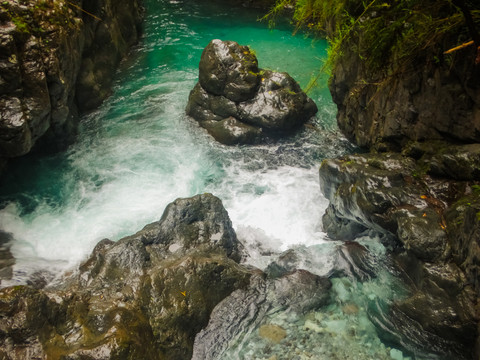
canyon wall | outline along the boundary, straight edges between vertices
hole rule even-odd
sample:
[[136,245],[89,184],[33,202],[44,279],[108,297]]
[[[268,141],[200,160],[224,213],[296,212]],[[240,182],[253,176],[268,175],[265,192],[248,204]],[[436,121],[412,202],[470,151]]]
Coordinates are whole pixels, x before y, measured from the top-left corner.
[[71,143],[76,133],[79,114],[95,108],[108,96],[116,68],[131,46],[137,42],[140,36],[143,11],[139,0],[114,1],[110,0],[34,1],[7,0],[0,3],[0,164],[5,164],[6,160],[27,154],[36,147],[46,150],[59,150]]
[[[323,193],[331,202],[323,219],[324,227],[332,239],[351,240],[368,230],[379,234],[410,288],[411,294],[407,299],[396,302],[392,308],[392,322],[402,333],[402,318],[414,319],[418,324],[418,330],[432,335],[432,344],[467,358],[478,358],[480,351],[478,306],[480,297],[480,243],[478,235],[480,228],[480,65],[476,62],[477,50],[473,43],[447,55],[443,53],[467,39],[469,32],[460,26],[453,32],[439,35],[432,44],[400,56],[399,46],[408,46],[394,41],[384,49],[386,62],[372,62],[374,46],[366,32],[368,28],[367,22],[389,21],[392,25],[398,15],[389,8],[372,10],[366,9],[348,31],[337,52],[329,85],[333,100],[338,106],[337,120],[339,128],[348,139],[364,149],[364,153],[324,161],[320,169],[320,180]],[[338,21],[330,28],[330,37],[341,27]],[[383,34],[377,33],[379,43]]]

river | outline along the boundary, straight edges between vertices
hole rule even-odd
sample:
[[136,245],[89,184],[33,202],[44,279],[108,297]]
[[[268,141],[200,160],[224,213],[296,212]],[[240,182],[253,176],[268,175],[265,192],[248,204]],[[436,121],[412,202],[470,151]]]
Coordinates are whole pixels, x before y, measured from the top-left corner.
[[[198,78],[198,64],[202,50],[211,39],[234,40],[255,50],[261,68],[286,71],[304,88],[319,72],[327,53],[327,41],[298,34],[294,37],[288,22],[281,22],[273,29],[258,20],[263,12],[224,5],[182,0],[160,1],[148,0],[144,37],[119,70],[111,96],[98,110],[83,116],[77,142],[63,153],[52,155],[33,155],[19,160],[11,169],[0,190],[0,228],[14,236],[10,249],[16,260],[12,280],[2,282],[2,286],[24,284],[34,272],[47,270],[54,275],[74,267],[88,255],[99,240],[106,238],[117,240],[140,229],[146,224],[159,219],[166,205],[175,199],[205,192],[213,193],[221,199],[230,216],[238,236],[250,253],[247,262],[263,269],[284,250],[293,249],[303,261],[303,267],[319,275],[327,275],[334,265],[332,261],[336,243],[328,240],[321,227],[321,217],[328,203],[321,193],[318,180],[318,169],[323,159],[338,156],[354,149],[337,131],[335,117],[336,107],[332,102],[327,86],[327,74],[320,74],[317,86],[308,93],[320,109],[316,118],[293,136],[264,145],[228,147],[217,143],[184,112],[188,95]],[[307,318],[311,327],[305,327],[305,319],[293,319],[281,314],[270,320],[286,329],[294,343],[304,342],[304,352],[297,359],[408,359],[405,349],[391,347],[382,341],[369,313],[373,303],[380,307],[401,296],[402,290],[391,271],[381,270],[374,279],[362,283],[345,277],[333,279],[332,304]],[[278,344],[266,351],[265,344],[252,339],[232,349],[223,359],[292,359],[289,348]],[[366,238],[360,241],[378,258],[382,260],[385,250],[376,239]]]

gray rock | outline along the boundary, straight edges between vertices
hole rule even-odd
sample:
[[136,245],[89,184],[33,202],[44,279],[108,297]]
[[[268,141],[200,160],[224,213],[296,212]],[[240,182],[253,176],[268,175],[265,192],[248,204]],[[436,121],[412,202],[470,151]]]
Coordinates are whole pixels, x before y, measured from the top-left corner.
[[23,109],[20,99],[16,98],[4,97],[0,99],[0,148],[4,154],[15,154],[16,156],[25,154],[29,152],[32,146],[32,136],[31,131],[28,125],[28,121]]
[[192,360],[206,360],[221,359],[224,352],[232,343],[242,341],[241,338],[246,337],[259,327],[262,322],[269,316],[279,311],[305,313],[313,309],[317,309],[327,304],[331,283],[327,278],[318,276],[303,270],[297,270],[274,279],[266,279],[258,275],[251,278],[250,286],[246,289],[237,290],[218,304],[212,312],[208,326],[196,336],[193,353]]
[[[109,94],[114,72],[121,59],[127,52],[128,48],[136,42],[140,33],[140,25],[143,14],[139,1],[135,0],[124,1],[120,4],[110,0],[102,0],[92,5],[86,1],[76,2],[77,8],[63,2],[45,2],[40,7],[34,2],[26,2],[22,5],[12,2],[4,2],[0,8],[0,16],[2,20],[0,31],[0,153],[1,161],[27,154],[35,147],[47,150],[55,150],[62,149],[72,142],[76,134],[79,112],[90,110],[100,104]],[[86,9],[91,15],[78,9]]]
[[225,145],[246,144],[254,144],[260,142],[263,134],[262,129],[258,127],[252,126],[242,122],[231,116],[220,121],[210,120],[201,122],[201,126],[205,128],[216,140]]
[[[352,155],[336,160],[325,160],[320,169],[320,181],[323,193],[330,201],[329,209],[324,217],[324,228],[332,238],[352,239],[365,233],[365,229],[384,235],[384,240],[411,293],[405,299],[396,301],[388,314],[379,308],[380,304],[374,304],[370,314],[374,323],[381,329],[391,329],[383,333],[386,341],[403,344],[418,343],[418,334],[426,332],[433,351],[448,353],[456,357],[467,357],[471,355],[478,332],[477,328],[479,320],[474,308],[479,296],[478,273],[478,260],[479,256],[478,233],[480,226],[480,193],[475,184],[473,188],[460,181],[446,182],[441,179],[433,179],[428,176],[430,160],[438,163],[442,155],[417,152],[419,160],[392,153]],[[348,253],[353,264],[362,263],[361,253]]]
[[296,81],[287,74],[259,69],[256,58],[249,48],[230,41],[212,40],[208,46],[204,49],[199,66],[199,81],[190,94],[186,109],[186,113],[197,121],[218,141],[226,145],[258,143],[268,136],[283,134],[294,131],[318,112],[316,105],[301,89]]
[[240,250],[238,241],[227,212],[223,206],[221,200],[210,194],[202,194],[190,198],[178,199],[167,206],[159,222],[157,235],[153,243],[162,245],[171,252],[187,252],[192,249],[199,249],[205,247],[210,251],[217,250],[238,261],[240,260]]
[[253,99],[240,103],[238,107],[239,119],[244,122],[249,124],[258,126],[262,128],[280,131],[287,131],[297,128],[310,118],[317,112],[317,108],[314,102],[303,92],[298,84],[291,76],[286,73],[267,71],[263,71],[261,84]]
[[413,142],[408,144],[402,152],[418,159],[423,166],[426,173],[438,178],[444,178],[463,181],[476,180],[480,180],[480,144],[463,144],[465,145],[452,144],[446,141],[429,141],[425,142]]
[[252,53],[248,47],[239,45],[235,42],[231,41],[222,41],[214,38],[207,46],[202,53],[199,68],[199,83],[206,91],[214,95],[220,95],[225,97],[232,101],[237,102],[248,100],[253,98],[260,81],[260,76],[256,56]]
[[[450,63],[446,61],[434,62],[430,61],[435,55],[432,50],[416,54],[415,65],[404,72],[400,71],[393,77],[390,70],[372,71],[366,68],[364,61],[360,58],[357,49],[366,49],[370,46],[362,36],[362,31],[358,31],[343,44],[338,64],[334,67],[329,85],[333,100],[338,106],[337,120],[339,127],[347,138],[360,146],[368,148],[385,148],[395,150],[405,145],[408,141],[451,140],[463,143],[476,143],[480,141],[480,126],[479,107],[480,91],[477,85],[480,81],[480,73],[474,65],[476,55],[474,47],[465,50]],[[452,48],[457,40],[453,40]],[[442,46],[448,47],[445,42]]]
[[239,245],[227,214],[219,199],[209,194],[202,194],[189,199],[179,199],[167,207],[161,220],[147,226],[138,233],[115,242],[105,239],[98,243],[91,255],[79,268],[77,272],[64,278],[61,283],[48,286],[40,290],[39,282],[33,284],[37,289],[30,286],[17,286],[0,290],[0,357],[7,359],[51,358],[60,359],[152,359],[190,359],[195,335],[207,325],[211,311],[221,301],[234,291],[246,287],[253,271],[240,265],[234,260],[239,258]]

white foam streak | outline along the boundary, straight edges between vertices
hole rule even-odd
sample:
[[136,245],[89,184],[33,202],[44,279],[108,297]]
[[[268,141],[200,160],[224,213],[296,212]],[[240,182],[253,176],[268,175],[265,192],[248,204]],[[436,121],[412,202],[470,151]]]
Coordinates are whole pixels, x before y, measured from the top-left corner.
[[[98,241],[104,238],[115,240],[135,232],[148,223],[158,220],[167,204],[179,197],[188,197],[198,193],[210,192],[222,199],[240,239],[261,259],[263,250],[278,252],[293,246],[318,244],[324,238],[319,225],[327,203],[320,193],[317,170],[321,158],[313,148],[322,149],[318,141],[310,143],[301,135],[280,144],[245,148],[239,147],[226,148],[213,142],[212,138],[192,120],[185,117],[185,108],[190,90],[196,81],[201,50],[212,38],[227,38],[251,45],[261,54],[264,67],[283,68],[305,84],[318,65],[323,50],[312,48],[310,40],[290,37],[287,33],[269,30],[256,24],[247,31],[244,22],[226,29],[221,18],[212,21],[201,17],[199,23],[190,10],[176,15],[175,28],[167,28],[172,11],[150,16],[144,45],[129,69],[124,69],[123,78],[115,87],[115,94],[97,110],[82,120],[79,140],[63,158],[46,159],[39,178],[52,171],[60,178],[51,180],[48,190],[43,191],[44,182],[35,180],[22,196],[35,198],[25,206],[20,201],[0,210],[0,227],[14,236],[11,250],[16,259],[15,270],[19,280],[35,267],[72,266],[85,259]],[[278,50],[294,46],[298,53],[278,55]],[[334,116],[322,113],[319,118],[326,116],[331,123]],[[166,42],[165,31],[174,32]],[[318,136],[312,130],[307,137]],[[183,24],[178,19],[193,22]]]
[[[244,172],[232,177],[234,181],[226,184],[226,188],[239,189],[229,193],[223,194],[226,206],[234,224],[237,224],[240,238],[247,231],[260,231],[263,235],[263,243],[273,250],[282,251],[292,246],[301,244],[308,245],[317,244],[322,241],[323,235],[320,229],[321,216],[327,204],[325,199],[321,196],[318,182],[316,169],[305,169],[286,166],[280,168],[257,173]],[[270,244],[265,244],[266,239],[270,240]]]

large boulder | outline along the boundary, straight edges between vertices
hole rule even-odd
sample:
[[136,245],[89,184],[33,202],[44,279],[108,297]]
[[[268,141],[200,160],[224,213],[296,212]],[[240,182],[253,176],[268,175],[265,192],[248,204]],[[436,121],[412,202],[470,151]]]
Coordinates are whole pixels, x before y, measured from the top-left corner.
[[76,273],[64,279],[60,285],[39,289],[28,286],[20,286],[2,289],[0,295],[0,331],[0,358],[10,360],[31,358],[72,360],[77,359],[190,359],[195,336],[208,322],[210,314],[215,306],[234,291],[246,287],[253,272],[237,263],[240,256],[239,245],[227,214],[219,199],[209,194],[203,194],[187,199],[179,199],[168,206],[160,220],[148,225],[138,233],[115,242],[106,239],[99,242],[88,259],[81,265]]
[[[304,270],[296,270],[276,278],[266,278],[258,274],[252,277],[250,284],[246,289],[238,289],[216,306],[211,315],[208,326],[196,336],[192,360],[211,360],[224,358],[226,350],[233,344],[248,341],[244,339],[259,330],[263,336],[279,340],[285,336],[285,330],[278,326],[268,325],[268,319],[274,314],[280,312],[292,312],[300,314],[322,307],[328,303],[332,284],[329,279],[316,275]],[[269,334],[265,334],[269,328]],[[284,333],[279,335],[278,331]],[[276,329],[277,334],[273,333]]]
[[303,92],[297,82],[286,73],[277,72],[259,69],[256,57],[248,47],[240,45],[232,41],[223,41],[216,39],[211,41],[203,51],[199,67],[199,81],[191,92],[186,110],[187,114],[199,122],[217,141],[229,145],[243,143],[254,143],[259,142],[267,135],[290,132],[303,124],[317,112],[317,108],[314,102]]
[[209,93],[215,95],[223,96],[232,101],[237,102],[244,101],[253,98],[260,80],[258,62],[255,55],[245,46],[241,46],[235,42],[231,41],[223,41],[215,39],[210,42],[204,50],[202,54],[199,66],[199,84]]

